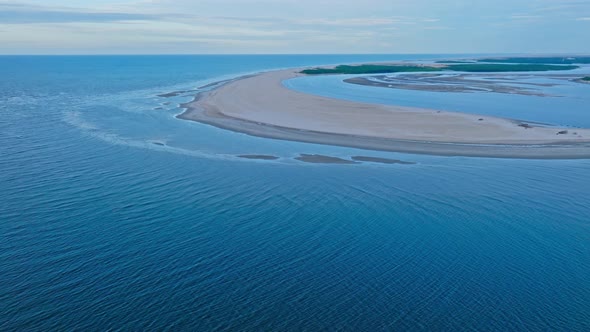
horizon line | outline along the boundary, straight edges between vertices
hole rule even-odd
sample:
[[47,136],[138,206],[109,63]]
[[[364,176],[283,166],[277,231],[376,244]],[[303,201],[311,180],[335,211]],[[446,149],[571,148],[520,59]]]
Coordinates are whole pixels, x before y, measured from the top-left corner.
[[428,53],[411,52],[405,53],[400,53],[62,53],[33,53],[29,54],[25,53],[5,54],[0,54],[0,57],[13,56],[298,56],[343,55],[424,55],[505,55],[523,55],[546,56],[590,56],[590,53],[578,53],[574,52],[560,53],[555,53],[533,52],[528,53],[524,52],[501,52],[497,53],[493,52],[479,53]]

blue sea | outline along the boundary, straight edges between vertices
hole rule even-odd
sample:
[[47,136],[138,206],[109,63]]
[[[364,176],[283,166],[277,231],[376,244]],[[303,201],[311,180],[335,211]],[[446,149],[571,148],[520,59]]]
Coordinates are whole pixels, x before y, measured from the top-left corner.
[[[379,152],[258,138],[176,118],[182,104],[209,83],[259,71],[300,66],[377,61],[441,59],[446,55],[392,55],[234,56],[0,56],[0,331],[204,330],[285,331],[590,331],[590,160],[533,160],[445,157]],[[566,83],[555,87],[562,97],[513,96],[487,93],[455,94],[345,86],[337,76],[286,82],[289,87],[311,93],[367,101],[464,111],[476,108],[475,112],[571,126],[590,126],[588,102],[590,87]],[[417,163],[412,165],[359,164],[355,165],[309,164],[293,159],[302,153],[348,158],[355,155],[385,157]],[[267,154],[281,157],[275,161],[238,159],[237,154]],[[167,98],[157,95],[184,90],[179,96]]]

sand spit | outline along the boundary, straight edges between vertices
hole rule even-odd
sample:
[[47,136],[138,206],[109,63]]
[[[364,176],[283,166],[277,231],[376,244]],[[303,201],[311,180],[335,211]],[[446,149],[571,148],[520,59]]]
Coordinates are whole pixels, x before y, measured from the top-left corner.
[[256,136],[305,142],[378,150],[439,155],[514,158],[557,159],[590,158],[590,129],[576,129],[574,134],[571,130],[566,134],[556,134],[569,128],[562,128],[528,125],[524,128],[521,122],[507,119],[445,111],[354,102],[312,95],[290,90],[282,85],[284,80],[300,76],[299,70],[291,69],[252,75],[226,82],[213,90],[199,94],[194,101],[185,105],[186,111],[178,117]]

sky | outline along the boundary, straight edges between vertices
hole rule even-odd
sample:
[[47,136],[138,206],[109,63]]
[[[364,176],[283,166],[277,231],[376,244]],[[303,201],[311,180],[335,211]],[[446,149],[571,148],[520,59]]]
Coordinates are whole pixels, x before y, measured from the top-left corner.
[[296,0],[11,0],[0,0],[0,54],[235,54],[400,53],[497,53],[590,54],[590,0]]

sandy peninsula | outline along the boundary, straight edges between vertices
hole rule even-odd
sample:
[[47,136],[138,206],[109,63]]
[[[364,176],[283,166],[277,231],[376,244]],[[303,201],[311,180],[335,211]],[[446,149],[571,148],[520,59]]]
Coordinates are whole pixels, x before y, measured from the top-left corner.
[[511,158],[568,159],[577,158],[590,158],[590,129],[578,129],[541,126],[503,118],[426,109],[354,102],[312,95],[291,90],[285,87],[282,82],[302,75],[297,68],[263,73],[226,82],[213,90],[199,94],[194,101],[185,105],[186,111],[179,118],[201,122],[222,128],[262,137],[377,150],[439,155]]

